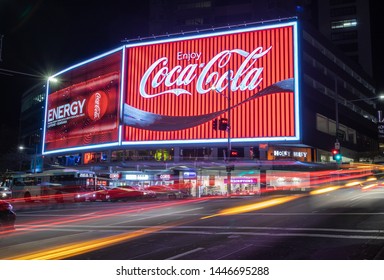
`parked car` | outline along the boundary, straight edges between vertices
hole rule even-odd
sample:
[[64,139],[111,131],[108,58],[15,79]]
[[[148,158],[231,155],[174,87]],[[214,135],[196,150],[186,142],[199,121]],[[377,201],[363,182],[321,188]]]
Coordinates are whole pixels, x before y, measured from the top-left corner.
[[14,230],[15,228],[16,215],[13,211],[13,209],[12,205],[8,202],[4,200],[0,200],[0,231],[5,231]]

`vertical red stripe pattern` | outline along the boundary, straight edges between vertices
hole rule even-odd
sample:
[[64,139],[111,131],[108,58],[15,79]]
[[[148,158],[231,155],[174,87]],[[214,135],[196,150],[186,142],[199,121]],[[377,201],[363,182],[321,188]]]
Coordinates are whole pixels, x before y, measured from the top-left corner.
[[[127,70],[126,83],[127,87],[123,102],[139,109],[157,114],[171,116],[192,116],[206,114],[227,109],[227,99],[221,94],[228,95],[227,87],[220,94],[213,90],[209,90],[205,93],[199,93],[196,87],[197,81],[203,70],[212,59],[222,51],[237,49],[251,53],[256,49],[261,47],[263,51],[271,48],[265,55],[257,60],[250,68],[259,68],[261,82],[258,88],[251,90],[231,90],[231,106],[237,104],[261,90],[277,82],[290,78],[294,78],[294,54],[293,25],[262,30],[200,38],[132,47],[128,46],[126,60]],[[283,137],[295,137],[295,111],[294,92],[284,92],[258,98],[246,103],[231,110],[231,138]],[[164,132],[152,131],[125,126],[124,130],[123,141],[186,140],[221,138],[227,138],[226,131],[213,131],[211,121],[188,129]],[[228,64],[221,68],[218,62],[213,63],[204,80],[202,89],[210,89],[218,77],[227,76],[228,69],[237,72],[246,58],[236,53],[232,55]],[[178,95],[169,93],[150,98],[144,98],[140,93],[140,83],[147,70],[159,59],[164,59],[150,74],[145,85],[146,94],[152,95],[178,88],[191,93]],[[164,80],[170,76],[170,83],[190,78],[192,82],[179,85],[165,86]],[[246,75],[244,70],[244,75],[238,80],[242,81]],[[222,85],[227,86],[226,77]],[[220,117],[227,117],[227,113],[223,113]],[[153,81],[159,81],[158,85]]]

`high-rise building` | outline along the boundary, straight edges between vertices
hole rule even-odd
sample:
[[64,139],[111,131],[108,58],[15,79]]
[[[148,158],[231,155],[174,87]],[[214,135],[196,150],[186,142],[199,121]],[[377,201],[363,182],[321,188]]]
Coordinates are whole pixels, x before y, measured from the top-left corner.
[[310,24],[332,42],[345,54],[351,59],[361,65],[364,71],[372,76],[372,57],[369,1],[363,0],[300,0],[296,1],[276,0],[240,0],[236,1],[218,0],[170,0],[164,1],[150,0],[150,9],[149,29],[151,34],[160,35],[167,33],[179,33],[220,27],[229,25],[244,24],[252,22],[260,22],[295,16],[304,22]]
[[370,18],[369,1],[363,0],[331,0],[327,1],[318,1],[318,21],[319,31],[323,34],[344,53],[350,58],[361,65],[365,72],[372,76],[373,75],[372,64],[371,30]]

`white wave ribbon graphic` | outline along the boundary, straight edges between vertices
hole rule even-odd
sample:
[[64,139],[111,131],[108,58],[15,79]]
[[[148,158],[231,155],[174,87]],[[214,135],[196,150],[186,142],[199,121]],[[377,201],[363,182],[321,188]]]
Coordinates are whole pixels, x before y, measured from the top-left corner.
[[[217,117],[228,111],[228,108],[215,112],[207,114],[194,116],[169,116],[156,114],[138,109],[127,104],[124,104],[123,113],[123,124],[129,126],[141,129],[156,131],[173,131],[185,129],[200,125]],[[283,92],[294,92],[294,79],[290,78],[273,84],[249,97],[237,104],[236,104],[229,108],[230,110],[254,99],[267,95]]]

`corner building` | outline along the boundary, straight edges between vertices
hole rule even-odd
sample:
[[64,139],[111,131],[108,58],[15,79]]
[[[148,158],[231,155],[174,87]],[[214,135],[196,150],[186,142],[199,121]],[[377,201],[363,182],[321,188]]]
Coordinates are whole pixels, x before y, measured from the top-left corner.
[[[267,184],[277,186],[282,181],[274,173],[278,168],[286,169],[287,165],[295,169],[298,162],[304,165],[332,162],[331,150],[337,141],[340,145],[344,162],[372,161],[378,152],[377,129],[377,98],[374,84],[367,74],[335,48],[316,31],[293,18],[250,25],[241,25],[145,40],[133,42],[89,60],[68,68],[54,75],[57,81],[48,83],[46,101],[45,125],[42,150],[47,164],[54,165],[70,165],[97,170],[101,174],[113,174],[114,184],[127,184],[148,185],[159,183],[188,184],[192,195],[225,193],[225,186],[230,179],[232,191],[258,192],[262,176],[268,176]],[[228,166],[234,166],[231,176],[227,177]],[[300,181],[310,175],[303,172]]]

